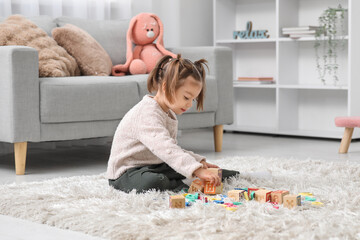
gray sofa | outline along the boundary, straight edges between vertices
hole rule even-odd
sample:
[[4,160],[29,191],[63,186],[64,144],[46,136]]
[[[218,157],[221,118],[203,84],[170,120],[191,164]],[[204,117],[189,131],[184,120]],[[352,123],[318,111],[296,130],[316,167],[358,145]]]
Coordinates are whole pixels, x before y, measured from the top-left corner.
[[[91,76],[48,78],[39,78],[38,71],[38,55],[35,49],[23,46],[0,46],[0,141],[14,144],[16,174],[25,174],[27,142],[36,142],[68,140],[113,136],[115,129],[126,112],[147,94],[147,75],[130,75],[121,77],[107,76]],[[222,125],[233,123],[233,108],[232,101],[233,97],[232,80],[232,53],[229,48],[221,47],[183,47],[168,49],[175,53],[181,53],[183,57],[193,60],[204,58],[209,61],[210,72],[207,76],[207,89],[203,112],[197,112],[194,107],[189,111],[179,117],[179,129],[214,127],[215,151],[221,151],[222,141]],[[70,23],[85,30],[99,42],[109,54],[114,65],[124,63],[126,59],[126,33],[129,21],[97,21],[62,17],[55,19],[45,16],[28,18],[51,35],[52,28]]]

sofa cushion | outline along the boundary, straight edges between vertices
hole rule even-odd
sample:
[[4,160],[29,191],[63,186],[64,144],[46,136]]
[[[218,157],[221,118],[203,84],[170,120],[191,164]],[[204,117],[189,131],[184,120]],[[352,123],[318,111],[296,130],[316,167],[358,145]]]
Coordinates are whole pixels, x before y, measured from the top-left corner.
[[44,78],[40,79],[40,115],[42,123],[62,123],[69,122],[92,121],[110,120],[121,119],[127,111],[140,101],[137,83],[123,77],[120,82],[119,77],[99,76],[86,76],[82,77],[52,78]]
[[59,27],[61,27],[68,23],[76,26],[84,30],[88,33],[98,41],[102,47],[106,50],[112,60],[113,65],[120,64],[124,64],[126,61],[126,37],[129,21],[127,20],[118,21],[112,20],[94,20],[82,19],[70,17],[60,17],[55,19],[55,21]]
[[59,45],[66,49],[68,53],[75,58],[79,66],[82,75],[89,76],[109,76],[111,73],[112,65],[112,61],[107,53],[99,43],[90,35],[87,32],[76,26],[71,24],[67,24],[63,27],[54,28],[52,32],[52,36]]
[[[217,110],[218,102],[217,83],[214,77],[209,75],[206,78],[206,88],[204,106],[204,112],[214,112]],[[125,76],[129,79],[138,83],[139,91],[140,98],[141,98],[145,95],[148,94],[147,85],[147,79],[148,75],[128,75],[130,76]],[[197,112],[196,107],[196,103],[194,103],[192,107],[187,111],[184,113],[192,113]]]
[[67,53],[66,50],[58,45],[55,40],[48,36],[45,31],[35,25],[34,23],[20,15],[12,15],[0,24],[0,45],[4,46],[17,45],[26,46],[35,48],[38,52],[39,60],[39,77],[59,77],[79,75],[80,73],[78,66],[74,58]]

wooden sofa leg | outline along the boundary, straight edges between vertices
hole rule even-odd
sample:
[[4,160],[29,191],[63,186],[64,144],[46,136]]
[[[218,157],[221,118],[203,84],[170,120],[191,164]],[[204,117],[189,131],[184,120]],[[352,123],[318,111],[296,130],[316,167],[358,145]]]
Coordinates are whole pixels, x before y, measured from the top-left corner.
[[215,152],[220,152],[222,151],[223,135],[223,125],[217,125],[213,127],[214,136]]
[[355,128],[350,128],[346,127],[344,133],[343,137],[341,141],[339,152],[340,153],[347,153],[348,151],[349,146],[351,142],[352,136],[354,129]]
[[15,164],[16,174],[19,175],[24,175],[25,173],[26,160],[27,148],[27,142],[18,142],[14,143]]

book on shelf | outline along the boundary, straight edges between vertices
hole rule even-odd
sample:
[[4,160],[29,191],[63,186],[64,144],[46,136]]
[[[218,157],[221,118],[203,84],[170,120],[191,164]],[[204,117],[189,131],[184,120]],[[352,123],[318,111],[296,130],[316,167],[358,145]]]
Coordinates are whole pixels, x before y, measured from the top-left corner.
[[321,28],[320,26],[301,26],[297,27],[288,27],[282,28],[282,31],[285,32],[298,31],[302,31],[317,30]]
[[236,80],[234,80],[234,84],[271,84],[275,83],[273,77],[238,77],[238,79]]
[[316,32],[316,30],[309,30],[307,31],[283,31],[282,33],[285,35],[289,35],[293,34],[302,35],[302,34],[307,35],[313,34],[313,36]]
[[316,35],[310,34],[309,35],[303,34],[290,34],[289,37],[293,39],[298,39],[304,37],[313,37]]

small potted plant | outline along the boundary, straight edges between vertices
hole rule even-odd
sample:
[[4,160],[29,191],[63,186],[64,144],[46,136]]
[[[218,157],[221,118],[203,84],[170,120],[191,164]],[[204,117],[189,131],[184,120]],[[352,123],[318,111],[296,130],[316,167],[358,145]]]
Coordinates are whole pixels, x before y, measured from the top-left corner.
[[347,10],[340,5],[336,8],[329,8],[325,10],[319,18],[320,28],[316,31],[315,38],[315,49],[317,70],[321,81],[326,85],[326,80],[327,75],[332,78],[334,86],[335,84],[336,86],[339,80],[337,73],[339,66],[337,61],[338,51],[340,50],[344,50],[345,44],[345,37],[347,30],[347,24],[345,24],[347,21]]

